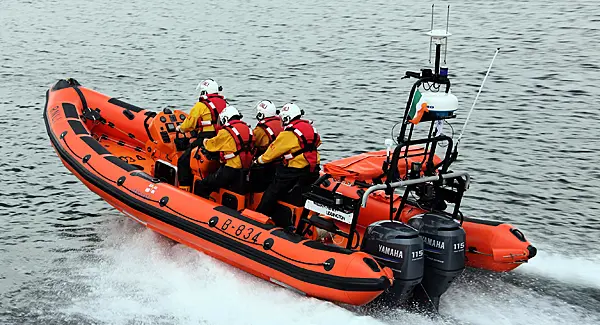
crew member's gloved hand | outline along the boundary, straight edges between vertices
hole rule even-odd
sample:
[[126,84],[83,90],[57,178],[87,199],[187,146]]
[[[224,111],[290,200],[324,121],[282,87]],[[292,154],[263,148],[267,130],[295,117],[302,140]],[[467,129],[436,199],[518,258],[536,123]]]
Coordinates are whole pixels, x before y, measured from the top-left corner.
[[203,146],[201,146],[201,151],[204,156],[209,160],[215,160],[213,161],[219,160],[220,156],[218,152],[213,152],[209,151]]
[[176,128],[176,132],[181,132],[180,129],[180,125],[177,125]]

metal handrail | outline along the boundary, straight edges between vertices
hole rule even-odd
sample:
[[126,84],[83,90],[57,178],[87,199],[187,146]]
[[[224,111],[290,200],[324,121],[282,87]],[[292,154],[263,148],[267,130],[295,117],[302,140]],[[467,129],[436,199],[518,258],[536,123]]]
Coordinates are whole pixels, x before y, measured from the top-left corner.
[[365,209],[369,195],[375,191],[388,189],[389,188],[394,188],[405,187],[405,186],[423,183],[435,181],[439,181],[443,179],[449,179],[461,177],[466,175],[465,189],[468,189],[470,182],[470,175],[466,172],[462,172],[453,172],[436,176],[431,176],[414,179],[405,180],[387,184],[382,184],[374,185],[368,188],[362,196],[361,205]]

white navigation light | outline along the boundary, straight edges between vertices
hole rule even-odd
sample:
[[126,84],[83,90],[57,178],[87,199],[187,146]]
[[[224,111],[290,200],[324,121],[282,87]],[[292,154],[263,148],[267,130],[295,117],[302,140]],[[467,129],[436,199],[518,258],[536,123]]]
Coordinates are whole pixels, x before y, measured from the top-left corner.
[[442,29],[434,29],[436,30],[432,30],[426,33],[429,36],[433,39],[437,41],[437,40],[441,40],[448,37],[453,35],[446,30]]
[[421,101],[427,104],[428,112],[433,116],[437,118],[441,118],[453,115],[454,111],[456,111],[458,107],[458,100],[456,96],[451,93],[423,91]]

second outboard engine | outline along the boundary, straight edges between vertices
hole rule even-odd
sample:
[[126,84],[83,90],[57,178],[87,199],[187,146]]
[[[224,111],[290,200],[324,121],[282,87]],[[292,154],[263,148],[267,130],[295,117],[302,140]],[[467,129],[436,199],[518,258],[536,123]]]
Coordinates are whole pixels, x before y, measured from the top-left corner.
[[431,300],[436,310],[439,308],[439,300],[441,295],[446,292],[453,280],[462,273],[465,267],[465,242],[466,236],[465,232],[455,220],[448,216],[441,215],[436,213],[426,213],[426,214],[414,217],[409,220],[408,224],[418,230],[424,242],[425,260],[424,276],[422,282],[422,288],[425,292],[421,292],[415,291],[415,299]]
[[369,225],[366,231],[362,242],[361,251],[368,253],[372,256],[383,266],[389,267],[393,270],[394,278],[394,284],[387,292],[381,295],[378,301],[388,304],[396,305],[409,296],[415,287],[420,283],[423,276],[424,259],[423,246],[423,242],[416,230],[400,222],[387,220],[382,220]]

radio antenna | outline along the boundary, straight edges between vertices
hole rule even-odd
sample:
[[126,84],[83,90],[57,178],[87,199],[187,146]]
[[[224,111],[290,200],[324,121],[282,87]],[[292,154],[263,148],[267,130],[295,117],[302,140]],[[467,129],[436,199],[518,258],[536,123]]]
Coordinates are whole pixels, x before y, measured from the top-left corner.
[[486,73],[481,85],[475,98],[471,108],[468,114],[460,134],[457,140],[457,142],[455,146],[455,153],[456,153],[458,145],[460,142],[470,118],[471,114],[473,111],[483,87],[486,80],[491,70],[493,64],[500,49],[498,47],[494,55]]
[[[450,5],[448,5],[447,12],[447,21],[446,30],[446,34],[449,34],[449,15]],[[444,64],[446,64],[447,50],[447,44],[448,46],[447,39],[445,43],[444,60]]]
[[[432,4],[431,19],[431,26],[430,30],[433,30],[434,24],[434,4]],[[432,45],[432,39],[430,39],[429,54],[429,62],[431,65],[431,61]]]

